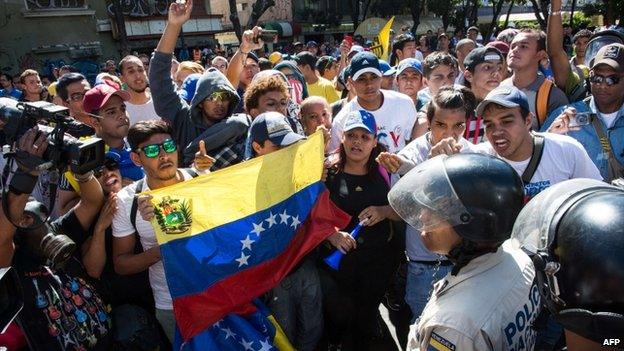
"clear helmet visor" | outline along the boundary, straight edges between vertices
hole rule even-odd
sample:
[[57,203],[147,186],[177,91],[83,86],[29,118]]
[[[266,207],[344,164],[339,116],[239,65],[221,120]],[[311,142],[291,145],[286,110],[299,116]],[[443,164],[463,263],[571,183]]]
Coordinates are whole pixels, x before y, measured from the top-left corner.
[[600,36],[593,39],[588,43],[585,53],[585,57],[584,62],[585,66],[591,68],[592,64],[592,61],[595,57],[598,51],[603,47],[610,44],[617,43],[622,43],[622,40],[618,37],[614,35],[607,35],[603,36]]
[[613,187],[601,181],[593,179],[578,178],[558,183],[543,191],[529,201],[520,213],[515,222],[511,237],[512,244],[516,247],[522,247],[534,253],[547,249],[554,239],[550,232],[555,216],[565,203],[576,195],[583,193],[590,189],[603,188],[611,188]]
[[445,226],[453,226],[470,222],[470,215],[458,197],[450,182],[443,161],[449,156],[441,155],[420,164],[401,178],[390,191],[388,197],[390,204],[399,216],[418,231],[426,231]]

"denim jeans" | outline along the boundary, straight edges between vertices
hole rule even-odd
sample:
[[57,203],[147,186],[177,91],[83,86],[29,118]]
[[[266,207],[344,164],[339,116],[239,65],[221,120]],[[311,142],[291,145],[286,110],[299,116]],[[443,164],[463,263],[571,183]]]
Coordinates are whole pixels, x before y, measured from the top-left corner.
[[433,276],[436,269],[436,265],[430,265],[410,261],[408,264],[408,270],[406,286],[406,294],[405,299],[412,311],[412,318],[411,323],[413,324],[420,316],[429,299],[433,283],[441,279],[452,270],[452,266],[439,266],[437,273]]
[[300,266],[288,275],[274,288],[270,292],[267,304],[276,319],[291,343],[298,350],[303,351],[314,350],[322,334],[323,327],[322,304],[322,296],[319,275],[313,260],[309,258],[304,258]]
[[176,326],[175,321],[173,310],[156,309],[156,318],[162,327],[167,337],[172,344],[174,342],[174,338]]

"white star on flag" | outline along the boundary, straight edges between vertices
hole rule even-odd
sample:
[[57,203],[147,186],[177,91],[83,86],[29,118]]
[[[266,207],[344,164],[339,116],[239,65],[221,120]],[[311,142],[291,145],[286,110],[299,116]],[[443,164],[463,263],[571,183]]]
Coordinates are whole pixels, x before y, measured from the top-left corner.
[[285,209],[284,212],[280,214],[279,213],[280,219],[281,219],[280,224],[287,224],[288,220],[290,217],[287,213],[287,212]]
[[261,347],[262,348],[257,351],[268,351],[272,349],[272,347],[270,343],[268,342],[268,338],[266,341],[260,340]]
[[224,328],[226,329],[221,329],[222,331],[226,333],[225,337],[226,341],[229,337],[233,337],[235,339],[236,334],[229,328]]
[[301,224],[301,223],[298,219],[298,215],[296,216],[292,216],[293,222],[291,224],[292,227],[296,229],[299,224]]
[[277,224],[276,219],[276,215],[272,214],[272,212],[271,211],[269,217],[264,221],[268,222],[268,228],[271,228],[273,225]]
[[265,230],[262,225],[262,222],[260,222],[260,224],[253,223],[253,225],[254,229],[250,232],[253,233],[254,233],[259,236],[261,232],[265,231]]
[[242,247],[241,251],[247,248],[247,249],[251,250],[251,244],[255,242],[255,240],[251,240],[249,235],[247,235],[245,239],[239,241],[242,243]]
[[238,268],[244,265],[248,265],[248,260],[250,257],[250,255],[245,255],[245,254],[241,252],[241,257],[237,259],[234,260],[240,263],[239,264]]
[[249,350],[254,351],[253,346],[252,348],[253,342],[254,341],[248,342],[243,338],[240,339],[242,339],[239,343],[244,347],[245,351]]

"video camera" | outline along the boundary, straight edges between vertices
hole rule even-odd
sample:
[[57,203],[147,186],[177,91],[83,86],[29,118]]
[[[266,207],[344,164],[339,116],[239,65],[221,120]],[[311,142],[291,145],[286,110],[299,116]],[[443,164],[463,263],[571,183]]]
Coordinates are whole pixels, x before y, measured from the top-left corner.
[[74,174],[83,174],[96,168],[103,164],[105,152],[105,146],[102,139],[94,137],[83,140],[77,138],[91,136],[92,131],[90,127],[75,120],[69,116],[69,110],[65,107],[43,101],[35,102],[23,102],[13,106],[0,100],[0,120],[4,125],[3,131],[6,137],[6,142],[10,145],[17,141],[28,130],[38,125],[39,130],[47,134],[49,144],[42,158],[47,162],[51,163],[51,168],[55,168],[62,172],[69,168]]

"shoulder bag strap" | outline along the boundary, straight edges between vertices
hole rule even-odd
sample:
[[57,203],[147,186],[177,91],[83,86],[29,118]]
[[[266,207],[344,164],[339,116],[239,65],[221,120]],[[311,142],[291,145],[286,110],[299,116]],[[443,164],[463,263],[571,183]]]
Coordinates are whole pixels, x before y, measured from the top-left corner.
[[522,180],[525,185],[529,184],[541,160],[543,154],[544,144],[544,138],[542,135],[534,134],[533,137],[533,150],[531,158],[527,167],[522,175]]

